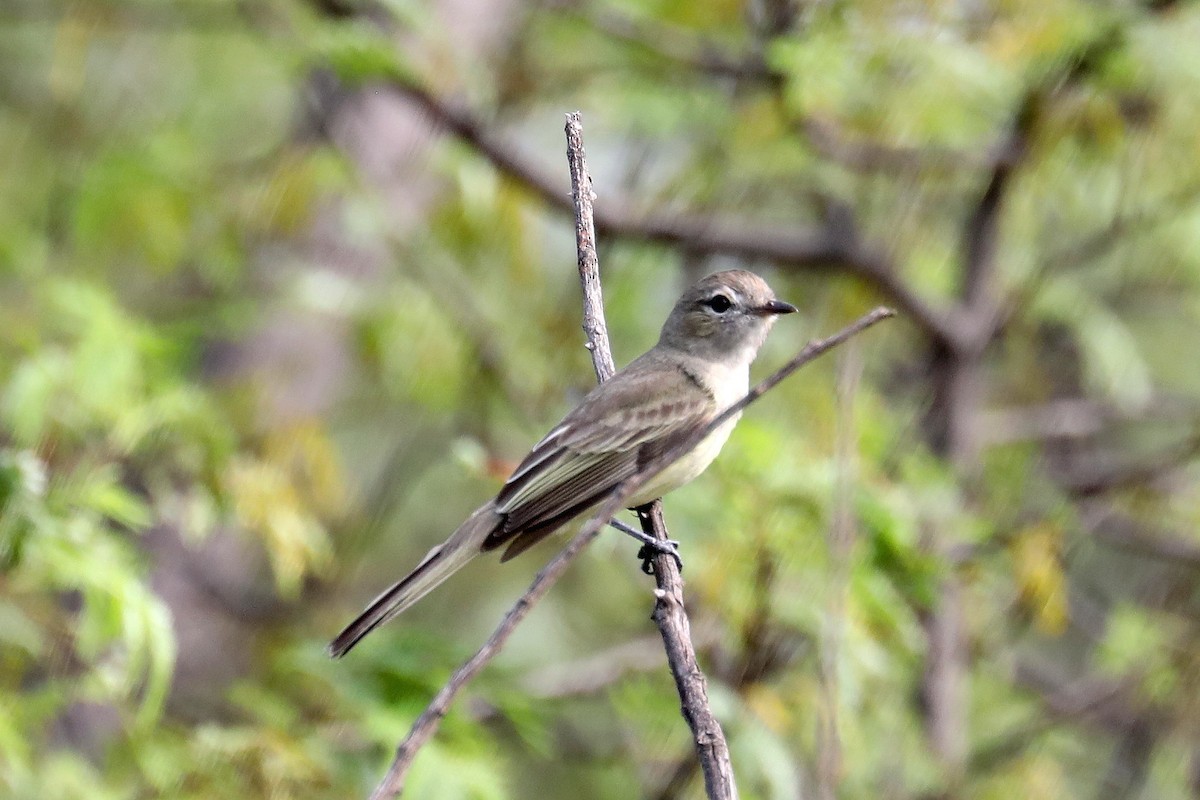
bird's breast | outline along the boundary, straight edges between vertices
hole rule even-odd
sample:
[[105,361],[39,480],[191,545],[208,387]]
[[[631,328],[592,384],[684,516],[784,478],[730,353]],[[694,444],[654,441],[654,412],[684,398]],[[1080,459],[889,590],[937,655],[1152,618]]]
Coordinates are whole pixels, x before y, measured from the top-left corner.
[[[741,415],[740,411],[717,428],[694,448],[645,484],[631,499],[629,506],[634,507],[649,502],[690,482],[702,473],[718,455]],[[722,411],[743,398],[748,390],[748,366],[726,370],[708,369],[705,376],[717,408]]]
[[629,508],[642,505],[666,494],[690,482],[701,474],[717,456],[736,424],[740,413],[721,425],[689,452],[671,464],[641,487],[629,501]]

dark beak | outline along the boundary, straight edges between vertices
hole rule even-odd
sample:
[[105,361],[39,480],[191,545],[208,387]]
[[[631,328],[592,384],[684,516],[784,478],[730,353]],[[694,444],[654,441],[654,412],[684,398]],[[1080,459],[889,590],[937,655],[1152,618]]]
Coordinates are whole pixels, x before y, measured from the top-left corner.
[[773,299],[767,303],[754,309],[755,313],[762,316],[773,315],[778,315],[794,313],[798,311],[796,307],[786,302],[777,299]]

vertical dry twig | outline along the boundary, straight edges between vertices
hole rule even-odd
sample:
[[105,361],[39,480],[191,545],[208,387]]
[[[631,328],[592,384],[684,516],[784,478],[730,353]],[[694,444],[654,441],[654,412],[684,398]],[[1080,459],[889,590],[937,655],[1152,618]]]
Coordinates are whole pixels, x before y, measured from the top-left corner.
[[580,112],[568,113],[565,130],[567,141],[567,153],[575,215],[578,267],[583,293],[583,327],[587,340],[585,345],[591,354],[598,383],[607,380],[616,372],[606,327],[595,237],[593,206],[594,195],[591,176],[587,169],[583,147]]
[[[730,756],[723,731],[709,705],[705,678],[699,667],[683,602],[682,580],[673,558],[662,554],[653,560],[657,588],[653,618],[660,630],[669,665],[680,697],[682,712],[690,727],[710,799],[731,800],[737,797]],[[580,113],[567,114],[566,132],[575,211],[579,271],[584,293],[584,327],[598,380],[603,382],[615,372],[605,325],[594,233],[592,181],[587,169],[583,147]],[[662,513],[661,500],[637,509],[644,533],[665,542],[669,539]]]
[[[656,587],[653,618],[660,631],[670,668],[680,697],[682,713],[692,732],[697,755],[704,777],[707,796],[712,799],[733,800],[738,797],[730,755],[723,731],[709,704],[706,679],[698,664],[683,600],[683,583],[676,561],[665,553],[653,558]],[[663,517],[661,499],[638,509],[638,515],[644,532],[664,542],[669,539]]]

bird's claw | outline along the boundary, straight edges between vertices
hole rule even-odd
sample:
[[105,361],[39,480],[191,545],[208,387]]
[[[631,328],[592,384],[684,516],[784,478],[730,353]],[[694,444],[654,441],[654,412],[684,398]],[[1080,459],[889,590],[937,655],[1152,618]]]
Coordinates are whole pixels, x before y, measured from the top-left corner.
[[637,557],[642,560],[641,570],[648,575],[655,574],[653,559],[661,555],[668,555],[672,557],[678,569],[682,574],[683,564],[679,551],[679,542],[675,540],[655,540],[644,543],[638,552]]

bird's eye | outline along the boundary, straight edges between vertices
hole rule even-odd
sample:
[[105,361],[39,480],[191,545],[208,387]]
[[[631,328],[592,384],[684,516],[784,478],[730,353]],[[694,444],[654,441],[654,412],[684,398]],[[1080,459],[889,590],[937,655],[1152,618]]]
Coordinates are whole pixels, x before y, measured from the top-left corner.
[[720,314],[725,312],[731,308],[733,304],[729,298],[722,294],[717,294],[704,303],[715,312]]

